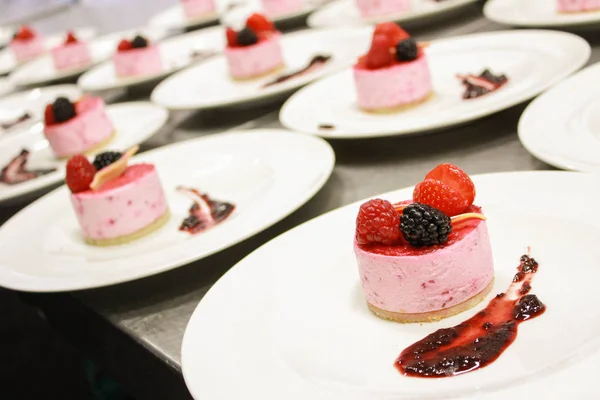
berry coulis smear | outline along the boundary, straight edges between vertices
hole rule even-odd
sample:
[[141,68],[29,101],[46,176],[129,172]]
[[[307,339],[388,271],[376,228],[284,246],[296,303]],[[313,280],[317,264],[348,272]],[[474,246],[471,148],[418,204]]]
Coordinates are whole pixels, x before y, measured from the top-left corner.
[[288,74],[282,75],[266,83],[263,87],[269,87],[292,79],[299,76],[306,74],[315,70],[321,67],[325,64],[331,60],[332,56],[328,55],[319,55],[314,56],[304,68],[298,70]]
[[519,324],[542,314],[547,307],[533,294],[529,294],[532,280],[538,269],[538,263],[528,255],[523,255],[513,281],[505,293],[501,293],[491,300],[487,307],[468,320],[451,328],[440,329],[405,349],[395,362],[395,367],[406,376],[430,378],[450,377],[470,372],[488,365],[497,359],[516,339]]

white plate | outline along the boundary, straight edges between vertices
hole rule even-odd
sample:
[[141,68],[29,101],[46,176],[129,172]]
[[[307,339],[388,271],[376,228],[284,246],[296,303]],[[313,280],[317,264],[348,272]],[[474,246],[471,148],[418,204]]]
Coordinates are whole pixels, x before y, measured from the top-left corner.
[[[286,65],[286,70],[269,76],[246,81],[236,81],[230,77],[225,57],[221,55],[201,64],[180,72],[162,82],[156,87],[151,96],[152,101],[171,109],[203,109],[259,101],[286,94],[314,80],[347,66],[358,56],[361,49],[369,42],[370,28],[326,30],[307,30],[283,36],[281,44]],[[332,59],[321,68],[287,81],[266,88],[262,86],[279,75],[304,68],[316,54],[324,54],[333,55]]]
[[[157,167],[166,193],[172,216],[167,225],[154,234],[130,244],[111,247],[97,247],[86,245],[79,234],[76,220],[70,204],[68,191],[64,186],[23,210],[0,228],[0,286],[26,291],[47,292],[77,290],[109,285],[136,279],[166,271],[202,258],[233,245],[263,230],[291,213],[312,197],[329,178],[334,162],[334,154],[329,145],[322,140],[281,130],[262,130],[258,131],[243,131],[200,138],[164,147],[138,156],[135,160],[154,163]],[[234,203],[237,209],[228,220],[211,230],[196,236],[178,231],[178,226],[187,215],[191,201],[175,191],[178,185],[195,187],[207,192],[213,197]],[[22,251],[25,242],[29,251]]]
[[62,70],[55,69],[51,55],[47,54],[40,57],[19,67],[11,74],[10,78],[13,83],[17,85],[24,86],[39,85],[54,81],[61,80],[77,76],[88,70],[97,64],[110,58],[115,51],[120,40],[124,38],[132,38],[135,34],[140,33],[154,42],[158,41],[166,36],[166,31],[154,28],[154,29],[128,30],[103,36],[91,41],[89,45],[92,60],[90,64],[84,66]]
[[121,78],[116,76],[112,60],[107,61],[97,66],[85,73],[79,78],[78,83],[83,90],[87,91],[101,91],[124,87],[151,82],[165,77],[193,63],[198,62],[191,54],[195,51],[217,52],[221,51],[224,45],[224,36],[223,29],[219,27],[213,27],[183,35],[176,36],[158,43],[165,69],[162,73],[153,75],[127,78]]
[[[8,74],[20,65],[25,63],[19,63],[14,56],[12,51],[9,47],[0,50],[0,75]],[[64,41],[66,33],[64,31],[63,33],[46,36],[46,49],[49,49],[58,45]],[[96,30],[93,28],[78,28],[73,30],[76,35],[83,40],[91,40],[96,34]]]
[[182,7],[178,4],[177,4],[158,13],[151,18],[149,22],[149,26],[167,29],[179,29],[192,28],[204,25],[212,24],[218,22],[219,18],[218,13],[212,13],[192,19],[188,19],[185,15]]
[[14,33],[14,29],[8,27],[0,26],[0,47],[3,47],[9,44],[12,39]]
[[[586,174],[559,172],[526,172],[475,176],[479,204],[485,208],[493,251],[496,281],[491,295],[505,291],[512,279],[520,257],[531,245],[531,253],[541,265],[533,283],[533,291],[548,307],[542,316],[520,326],[516,341],[490,366],[465,375],[443,379],[404,378],[393,366],[395,359],[404,348],[440,328],[455,326],[486,306],[487,300],[471,310],[440,322],[425,324],[397,324],[374,317],[367,308],[360,284],[352,246],[358,203],[336,210],[293,229],[261,247],[227,272],[206,294],[191,317],[184,336],[182,348],[182,370],[189,390],[195,399],[230,399],[241,398],[272,400],[339,400],[446,399],[460,398],[504,400],[508,398],[557,400],[597,398],[597,385],[594,378],[599,354],[593,351],[599,344],[600,314],[595,311],[596,288],[600,275],[597,262],[600,258],[600,219],[595,216],[600,196],[599,177]],[[412,187],[383,195],[388,200],[408,199],[412,194]]]
[[600,171],[600,96],[598,91],[592,83],[600,81],[600,62],[583,70],[557,85],[536,99],[530,104],[522,115],[518,127],[519,137],[524,147],[532,154],[543,161],[560,168],[572,170],[592,172]]
[[9,93],[14,89],[14,85],[12,84],[8,78],[6,78],[0,77],[0,98],[5,95]]
[[[433,41],[427,50],[435,94],[433,98],[420,105],[398,113],[376,114],[360,111],[357,104],[352,71],[349,69],[314,83],[296,93],[285,103],[280,112],[280,122],[290,129],[331,138],[363,138],[416,133],[448,127],[486,116],[518,104],[532,98],[577,70],[587,61],[590,55],[590,46],[585,40],[572,34],[550,31],[506,31],[504,32],[483,33]],[[510,82],[498,91],[476,99],[462,100],[463,87],[455,74],[480,73],[483,68],[489,68],[494,72],[507,74]],[[322,124],[332,124],[336,129],[324,130],[318,128]]]
[[[31,151],[30,160],[28,166],[33,169],[58,168],[55,172],[46,175],[20,184],[12,185],[0,184],[0,204],[23,201],[46,190],[51,186],[60,183],[64,177],[64,169],[65,161],[56,159],[43,135],[43,127],[41,123],[33,126],[27,131],[9,133],[10,137],[2,141],[2,151],[0,155],[0,168],[2,168],[24,148]],[[106,106],[108,116],[115,126],[116,136],[107,147],[108,149],[122,150],[144,142],[161,128],[168,118],[168,112],[163,108],[148,102],[129,102]]]
[[503,24],[525,27],[586,27],[592,25],[596,25],[600,23],[600,11],[576,13],[558,13],[556,7],[556,0],[529,0],[525,1],[517,0],[490,0],[485,4],[484,11],[484,15],[491,20]]
[[355,25],[374,24],[382,22],[393,21],[403,23],[435,17],[459,8],[472,4],[478,0],[445,0],[438,2],[431,0],[412,0],[412,8],[410,12],[406,12],[394,15],[388,15],[380,17],[374,17],[366,19],[362,18],[356,5],[356,0],[338,0],[324,6],[319,10],[309,16],[307,23],[311,28],[323,28]]

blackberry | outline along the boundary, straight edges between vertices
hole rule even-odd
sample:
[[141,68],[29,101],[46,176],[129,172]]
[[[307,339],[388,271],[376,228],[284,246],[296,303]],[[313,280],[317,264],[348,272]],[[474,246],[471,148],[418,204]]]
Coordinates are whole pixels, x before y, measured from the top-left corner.
[[93,164],[97,171],[98,171],[110,165],[120,159],[123,153],[111,151],[107,151],[102,153],[97,154],[93,162]]
[[418,56],[419,51],[417,43],[413,38],[409,38],[399,42],[396,46],[396,57],[398,61],[411,61],[415,60]]
[[256,34],[251,28],[247,27],[246,27],[237,33],[237,43],[242,46],[248,46],[256,44],[258,42],[258,38]]
[[451,220],[448,216],[441,211],[428,205],[416,202],[409,205],[404,209],[400,221],[400,229],[406,241],[415,246],[428,246],[447,242],[449,233],[452,231]]
[[132,41],[132,48],[144,48],[148,46],[148,40],[145,38],[139,35],[136,35]]
[[57,123],[61,123],[69,120],[75,116],[75,108],[73,103],[68,99],[64,97],[58,97],[52,105],[52,111],[54,115],[54,119]]

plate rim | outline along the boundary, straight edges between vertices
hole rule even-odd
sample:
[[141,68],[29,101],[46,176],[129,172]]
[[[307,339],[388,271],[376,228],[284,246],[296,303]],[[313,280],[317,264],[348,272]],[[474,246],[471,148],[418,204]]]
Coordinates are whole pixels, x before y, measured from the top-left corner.
[[596,12],[597,18],[577,22],[573,21],[544,21],[544,20],[528,22],[521,22],[512,20],[509,18],[503,18],[492,12],[493,7],[506,0],[488,0],[483,7],[483,14],[486,19],[504,25],[517,27],[548,28],[571,27],[584,27],[592,25],[600,24],[600,14]]

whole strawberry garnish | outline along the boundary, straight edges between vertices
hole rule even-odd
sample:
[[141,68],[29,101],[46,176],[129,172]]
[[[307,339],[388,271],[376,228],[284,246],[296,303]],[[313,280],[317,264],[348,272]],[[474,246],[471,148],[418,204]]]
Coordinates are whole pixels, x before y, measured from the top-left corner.
[[376,69],[385,67],[391,65],[394,59],[394,56],[387,36],[382,34],[378,34],[373,36],[372,42],[369,51],[366,56],[366,64],[367,68],[372,69]]
[[238,45],[237,40],[237,32],[233,29],[229,27],[225,29],[227,30],[226,31],[227,45],[230,47],[234,47]]
[[65,44],[74,44],[78,42],[78,40],[72,31],[69,31],[67,34],[65,41]]
[[119,42],[117,49],[119,51],[126,51],[132,49],[132,44],[129,40],[123,39]]
[[452,164],[440,164],[426,175],[425,179],[432,179],[440,181],[444,183],[460,193],[466,200],[469,205],[473,204],[475,198],[476,192],[474,184],[468,175],[460,168]]
[[75,155],[69,159],[66,168],[66,176],[65,181],[72,193],[77,193],[85,191],[89,189],[96,173],[96,168],[89,162],[87,158],[82,155]]
[[428,205],[442,211],[449,216],[454,216],[463,213],[469,205],[468,202],[462,194],[450,186],[440,181],[432,179],[427,179],[416,185],[413,194],[413,201]]
[[374,35],[382,34],[388,37],[390,47],[394,47],[400,42],[410,37],[410,35],[397,24],[393,22],[387,22],[376,25],[374,32]]
[[381,243],[388,245],[392,244],[400,238],[400,215],[389,201],[378,199],[373,199],[361,205],[357,218],[356,225],[356,239],[359,244]]
[[45,108],[44,113],[44,119],[45,125],[51,125],[56,123],[56,122],[53,110],[53,106],[52,104],[48,104]]
[[248,27],[258,34],[258,33],[263,32],[269,32],[275,30],[274,24],[264,16],[262,14],[254,13],[247,19],[246,23],[246,27]]

